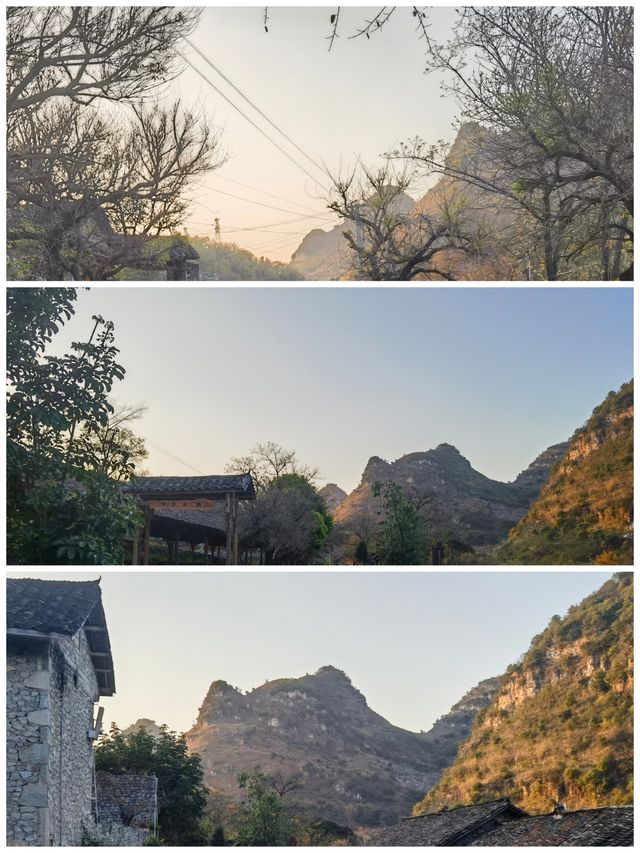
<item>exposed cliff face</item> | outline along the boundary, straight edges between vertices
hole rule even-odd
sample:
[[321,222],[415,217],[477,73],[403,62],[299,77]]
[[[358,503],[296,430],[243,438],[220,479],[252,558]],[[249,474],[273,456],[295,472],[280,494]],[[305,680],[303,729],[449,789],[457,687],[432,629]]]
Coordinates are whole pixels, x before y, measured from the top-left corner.
[[435,535],[449,533],[469,545],[493,545],[504,539],[509,531],[525,513],[530,504],[537,496],[553,465],[565,454],[566,444],[554,445],[542,454],[510,484],[495,481],[474,470],[468,460],[454,447],[448,444],[441,444],[433,450],[408,454],[391,463],[374,456],[367,463],[359,486],[339,505],[334,514],[336,522],[345,526],[355,528],[364,517],[377,521],[381,520],[381,501],[372,494],[375,482],[396,482],[408,495],[427,496],[431,498],[428,508],[429,525]]
[[565,618],[554,617],[547,629],[535,638],[524,658],[507,672],[493,701],[477,717],[469,737],[460,747],[457,758],[439,782],[416,807],[416,813],[434,811],[446,805],[465,804],[509,797],[528,812],[550,811],[555,802],[564,802],[570,809],[630,803],[633,763],[633,574],[619,574],[577,606],[571,608]]
[[312,813],[357,828],[377,826],[395,822],[407,813],[424,788],[434,785],[454,755],[458,744],[468,733],[477,709],[489,701],[488,681],[471,692],[453,709],[450,725],[447,715],[436,723],[437,730],[422,735],[395,727],[369,708],[365,699],[344,673],[328,665],[312,675],[269,682],[244,695],[220,680],[212,684],[200,709],[195,727],[187,734],[190,749],[200,754],[205,772],[205,783],[215,791],[240,800],[237,778],[240,773],[258,768],[271,776],[299,778],[301,785],[296,792],[297,801]]
[[570,442],[566,455],[552,472],[539,497],[510,535],[509,542],[501,551],[501,559],[507,562],[546,563],[631,563],[633,559],[632,540],[633,480],[633,382],[628,382],[617,392],[611,392],[603,403],[597,407],[585,425],[576,431]]
[[319,492],[322,497],[324,498],[327,508],[332,515],[348,495],[347,493],[340,487],[333,483],[329,483],[322,488]]
[[442,762],[443,766],[447,767],[453,763],[460,745],[469,735],[478,713],[485,709],[496,697],[500,689],[502,678],[494,677],[482,681],[468,692],[456,703],[452,707],[448,713],[438,719],[430,730],[423,735],[424,739],[429,743]]

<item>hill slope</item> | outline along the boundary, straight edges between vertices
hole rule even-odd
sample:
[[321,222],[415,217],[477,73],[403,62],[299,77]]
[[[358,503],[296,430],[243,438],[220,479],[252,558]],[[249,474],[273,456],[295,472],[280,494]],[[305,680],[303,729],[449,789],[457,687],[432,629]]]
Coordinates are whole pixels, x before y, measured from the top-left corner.
[[598,591],[570,609],[564,618],[554,617],[544,632],[534,638],[523,660],[508,670],[496,698],[476,719],[470,736],[461,746],[455,761],[435,786],[414,809],[415,814],[436,811],[444,806],[489,801],[506,796],[522,808],[533,813],[549,812],[559,800],[570,809],[631,803],[633,763],[633,574],[624,572],[607,581]]
[[555,564],[610,563],[632,564],[633,560],[632,529],[633,494],[633,381],[623,384],[619,391],[610,393],[602,404],[597,407],[585,425],[574,433],[565,457],[553,470],[539,497],[510,534],[509,541],[499,552],[499,561],[511,563],[551,563]]
[[422,791],[436,782],[455,754],[458,744],[467,736],[478,708],[485,706],[493,695],[485,683],[469,693],[454,711],[450,726],[443,717],[438,733],[417,734],[395,727],[369,708],[364,697],[343,672],[329,666],[300,678],[286,678],[268,682],[244,695],[223,681],[214,681],[199,711],[197,722],[187,735],[190,749],[200,754],[205,772],[205,783],[214,791],[240,800],[237,778],[240,773],[258,768],[267,774],[285,779],[296,776],[301,784],[295,794],[297,802],[317,816],[350,825],[353,829],[393,823],[406,814]]

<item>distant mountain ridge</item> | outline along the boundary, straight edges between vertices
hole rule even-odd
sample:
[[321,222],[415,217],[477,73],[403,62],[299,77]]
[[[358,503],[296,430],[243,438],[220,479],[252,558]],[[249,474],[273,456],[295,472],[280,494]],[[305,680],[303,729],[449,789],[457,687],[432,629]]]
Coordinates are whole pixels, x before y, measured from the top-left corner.
[[224,681],[213,681],[199,710],[197,722],[187,734],[190,749],[200,754],[205,772],[205,783],[217,792],[240,800],[237,778],[241,772],[257,769],[280,778],[297,777],[301,783],[295,794],[298,801],[313,814],[356,828],[377,826],[394,822],[408,812],[422,790],[435,784],[445,767],[452,762],[458,745],[468,734],[478,709],[488,704],[497,686],[490,680],[469,693],[453,710],[450,726],[446,716],[437,722],[438,731],[419,734],[396,727],[370,709],[362,695],[343,672],[329,665],[309,676],[272,680],[244,695]]
[[450,533],[469,545],[494,545],[501,541],[525,513],[542,488],[553,466],[562,458],[567,448],[566,442],[551,446],[541,454],[511,484],[492,480],[474,469],[466,458],[452,445],[444,443],[431,450],[407,454],[394,462],[387,462],[376,455],[370,458],[364,470],[360,485],[338,505],[334,513],[336,523],[347,526],[359,524],[363,516],[373,520],[381,520],[381,501],[373,495],[374,483],[396,482],[409,494],[429,496],[431,500],[428,506],[429,525],[433,533]]

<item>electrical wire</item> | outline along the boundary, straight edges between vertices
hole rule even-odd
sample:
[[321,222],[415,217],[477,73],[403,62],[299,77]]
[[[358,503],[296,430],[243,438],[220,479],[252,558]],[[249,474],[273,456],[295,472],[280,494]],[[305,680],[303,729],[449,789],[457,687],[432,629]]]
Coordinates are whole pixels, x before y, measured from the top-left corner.
[[197,54],[230,86],[271,126],[285,139],[305,157],[308,161],[323,173],[323,177],[329,176],[326,167],[320,165],[274,122],[252,101],[198,48],[193,43],[189,38],[184,39]]
[[257,124],[250,118],[226,95],[185,56],[183,54],[183,59],[195,72],[235,110],[256,129],[286,157],[314,182],[326,190],[314,176],[273,139]]

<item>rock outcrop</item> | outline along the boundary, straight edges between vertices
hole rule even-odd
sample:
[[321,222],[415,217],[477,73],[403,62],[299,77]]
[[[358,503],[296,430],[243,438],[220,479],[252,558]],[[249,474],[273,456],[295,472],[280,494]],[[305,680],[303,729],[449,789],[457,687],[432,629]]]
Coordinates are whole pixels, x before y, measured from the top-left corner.
[[453,708],[450,715],[441,718],[431,732],[419,734],[398,728],[370,709],[362,695],[343,672],[329,665],[311,675],[275,680],[244,694],[222,681],[213,682],[199,710],[196,724],[187,734],[189,747],[201,756],[207,785],[215,792],[239,800],[238,774],[259,769],[265,774],[282,779],[297,778],[300,784],[294,795],[299,806],[317,816],[359,829],[393,823],[408,813],[421,792],[436,783],[446,766],[452,761],[459,743],[468,735],[478,709],[485,706],[492,696],[492,682],[484,682]]
[[430,529],[436,535],[449,534],[470,546],[497,544],[505,538],[510,530],[526,512],[533,500],[537,497],[553,466],[566,452],[567,444],[560,444],[550,447],[510,484],[490,479],[474,469],[466,458],[451,444],[441,444],[433,450],[408,454],[393,462],[388,462],[376,456],[370,458],[363,472],[361,483],[336,509],[334,516],[336,523],[355,530],[366,519],[377,521],[382,519],[381,500],[373,495],[374,483],[396,482],[410,496],[430,498],[427,510]]
[[330,482],[318,491],[325,501],[328,511],[333,515],[347,496],[347,492],[335,484]]

